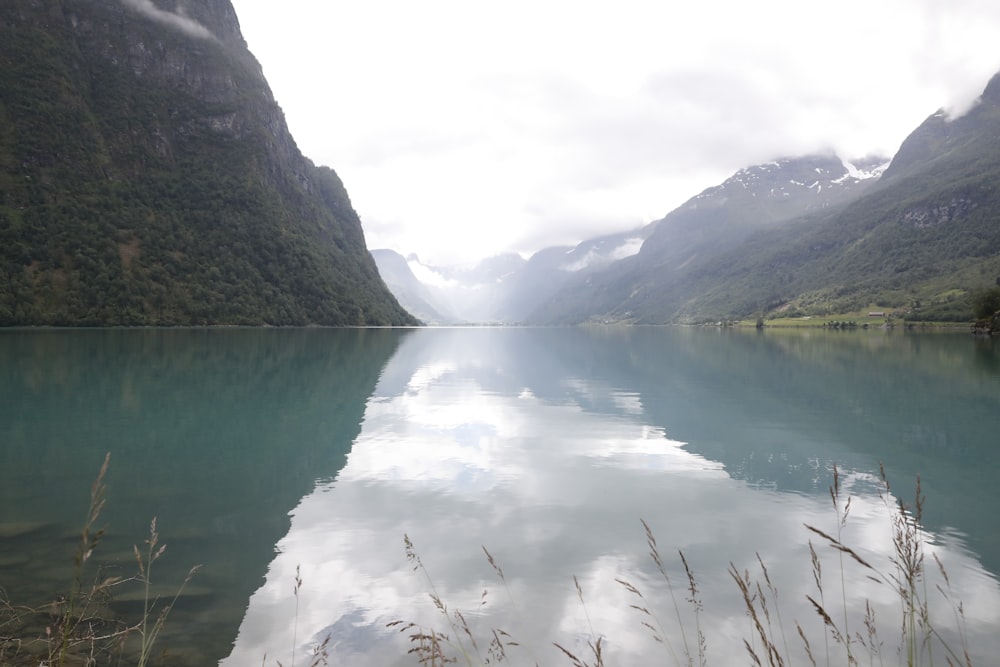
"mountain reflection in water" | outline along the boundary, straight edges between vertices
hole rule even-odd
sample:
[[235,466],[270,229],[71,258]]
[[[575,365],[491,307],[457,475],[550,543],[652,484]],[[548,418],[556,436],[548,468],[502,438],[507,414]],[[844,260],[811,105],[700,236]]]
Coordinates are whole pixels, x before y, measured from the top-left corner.
[[[884,459],[895,493],[908,500],[916,474],[922,471],[928,511],[925,520],[932,619],[955,645],[953,608],[936,595],[935,555],[947,569],[954,598],[963,601],[970,652],[978,665],[1000,650],[1000,590],[994,576],[999,552],[992,529],[999,493],[986,477],[1000,456],[984,437],[1000,432],[1000,382],[995,347],[984,349],[965,337],[825,333],[756,333],[650,329],[430,329],[408,335],[381,375],[346,463],[335,479],[322,482],[292,510],[290,532],[279,541],[264,584],[253,596],[227,667],[259,662],[264,654],[286,661],[294,645],[301,658],[327,636],[335,665],[414,664],[405,636],[385,626],[398,618],[455,634],[428,597],[432,591],[465,616],[485,655],[491,628],[503,628],[519,641],[515,662],[565,663],[553,641],[584,657],[591,630],[605,637],[608,664],[653,664],[671,660],[667,647],[654,643],[620,578],[638,587],[664,624],[667,640],[677,651],[684,644],[670,594],[650,558],[640,518],[651,526],[681,605],[689,643],[696,632],[677,550],[682,549],[697,579],[709,664],[744,665],[751,627],[728,567],[759,573],[758,554],[778,591],[790,652],[799,655],[796,620],[820,651],[826,630],[804,595],[817,597],[805,523],[836,535],[838,519],[828,491],[834,462],[842,469],[842,501],[853,498],[842,541],[886,574],[892,573],[891,510],[897,497],[879,495],[878,462]],[[892,660],[898,643],[899,600],[889,583],[874,583],[863,569],[811,535],[823,563],[825,594],[833,611],[845,596],[851,611],[849,633],[861,632],[866,598],[877,614],[886,658]],[[407,562],[402,536],[410,536],[428,577]],[[499,581],[483,552],[484,545],[503,569],[506,583]],[[577,576],[587,606],[582,606],[572,577]],[[297,571],[304,581],[297,596],[292,593]]]

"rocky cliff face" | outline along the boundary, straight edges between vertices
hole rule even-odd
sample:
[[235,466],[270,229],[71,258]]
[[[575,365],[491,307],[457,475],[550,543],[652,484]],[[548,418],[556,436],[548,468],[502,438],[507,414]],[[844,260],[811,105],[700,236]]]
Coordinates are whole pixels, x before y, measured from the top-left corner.
[[229,0],[7,0],[0,9],[0,220],[0,324],[408,324],[414,321],[387,292],[365,247],[362,229],[340,180],[332,170],[317,168],[299,152],[259,65],[246,46]]

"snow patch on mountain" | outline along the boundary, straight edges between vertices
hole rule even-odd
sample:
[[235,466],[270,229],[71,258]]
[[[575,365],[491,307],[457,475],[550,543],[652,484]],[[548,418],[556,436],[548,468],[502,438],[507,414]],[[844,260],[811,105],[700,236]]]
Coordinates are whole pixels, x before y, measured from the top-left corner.
[[880,177],[890,164],[890,160],[879,161],[878,163],[871,166],[859,167],[853,163],[847,160],[841,159],[844,166],[847,171],[847,175],[833,182],[839,182],[844,178],[850,177],[859,180],[866,180]]
[[418,280],[424,284],[436,287],[453,287],[458,285],[457,281],[448,278],[436,271],[420,262],[417,256],[412,255],[407,258],[407,263],[411,271]]
[[609,258],[613,260],[620,260],[638,254],[643,244],[644,239],[640,237],[634,237],[625,240],[621,245],[612,250],[609,254]]
[[568,272],[577,272],[587,268],[596,262],[600,260],[600,255],[593,249],[591,249],[582,257],[573,262],[563,265],[561,269]]
[[[625,240],[621,243],[608,251],[603,251],[597,247],[591,248],[580,258],[567,264],[562,265],[559,269],[569,272],[577,272],[598,264],[605,264],[616,261],[638,254],[643,244],[643,237],[633,237]],[[576,250],[572,249],[570,253]]]

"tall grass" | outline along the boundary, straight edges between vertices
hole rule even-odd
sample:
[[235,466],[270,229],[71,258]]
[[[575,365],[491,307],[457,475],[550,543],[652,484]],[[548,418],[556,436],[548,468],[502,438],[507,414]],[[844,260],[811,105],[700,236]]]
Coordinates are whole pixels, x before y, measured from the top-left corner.
[[[301,572],[301,565],[297,565],[294,578],[293,593],[295,601],[291,650],[291,661],[288,667],[295,667],[298,645],[298,628],[300,596],[304,581]],[[313,646],[308,667],[322,667],[328,665],[331,636],[328,632],[322,641]],[[268,657],[265,652],[261,662],[261,667],[266,667]],[[283,663],[279,660],[275,660],[276,667],[284,667]]]
[[150,661],[156,640],[166,622],[168,615],[200,566],[197,565],[191,568],[170,602],[161,608],[151,625],[149,620],[153,616],[158,600],[151,597],[152,571],[153,563],[161,557],[166,548],[166,544],[160,544],[156,517],[150,523],[150,536],[145,542],[146,546],[145,553],[135,546],[133,548],[138,570],[138,580],[144,585],[143,613],[134,629],[139,638],[139,655],[137,661],[137,667],[145,667]]
[[[669,634],[655,610],[655,605],[650,604],[639,588],[621,577],[615,580],[638,600],[629,606],[639,613],[641,625],[650,631],[654,640],[666,648],[674,664],[682,664],[681,658],[669,638]],[[652,530],[644,519],[640,519],[649,549],[649,556],[666,585],[674,615],[682,640],[683,665],[694,666],[694,659],[688,637],[688,632],[685,628],[683,616],[672,581],[666,570]],[[700,623],[701,602],[698,596],[698,589],[694,575],[682,551],[678,551],[688,582],[688,591],[690,595],[686,600],[693,607],[696,626],[694,641],[697,645],[698,665],[702,667],[706,664],[705,657],[706,642]]]
[[[880,467],[878,494],[888,519],[891,544],[886,562],[876,565],[844,540],[854,501],[844,493],[840,471],[834,465],[829,489],[832,527],[805,524],[813,590],[800,593],[820,624],[821,635],[806,630],[814,625],[798,617],[788,624],[782,616],[783,600],[763,558],[758,553],[753,571],[729,562],[728,575],[735,585],[734,593],[749,622],[749,630],[736,647],[727,635],[718,649],[729,659],[741,650],[754,666],[784,667],[805,662],[816,667],[900,664],[909,667],[972,667],[966,631],[964,605],[955,596],[946,569],[935,553],[927,558],[927,538],[921,526],[925,501],[918,476],[913,504],[893,499],[884,469]],[[654,597],[624,576],[614,579],[627,592],[628,604],[641,628],[661,647],[662,656],[643,655],[644,663],[704,667],[712,664],[709,643],[713,628],[703,626],[703,608],[698,581],[685,553],[677,551],[685,582],[680,588],[673,581],[649,523],[640,519],[649,549],[648,555],[665,586],[665,594]],[[403,539],[408,560],[424,575],[431,599],[444,624],[430,627],[397,620],[389,625],[409,634],[410,652],[419,664],[436,666],[457,663],[467,665],[534,664],[538,647],[522,645],[501,629],[491,627],[485,637],[477,637],[461,611],[449,608],[417,554],[410,537]],[[558,640],[550,643],[561,657],[575,667],[603,667],[609,663],[608,637],[595,628],[579,578],[571,577],[587,625],[577,633],[587,638],[584,651],[574,650]],[[868,597],[871,587],[890,591],[898,604],[898,638],[888,643],[897,649],[887,649],[883,634],[892,624],[876,616],[877,605]],[[950,612],[959,645],[953,645],[932,621],[931,605]],[[503,572],[484,546],[489,563],[506,587]],[[930,563],[941,583],[932,585],[926,569]],[[488,637],[496,649],[484,654],[479,649]],[[530,661],[519,660],[525,650],[530,653]],[[828,552],[833,554],[832,568],[826,561]],[[481,606],[489,595],[484,590]]]
[[[450,609],[439,593],[429,572],[425,567],[408,535],[404,535],[404,547],[407,559],[415,572],[421,573],[428,587],[430,599],[443,622],[443,627],[439,629],[401,620],[391,621],[387,626],[405,634],[411,646],[408,653],[416,657],[419,664],[435,667],[461,662],[469,666],[499,664],[508,660],[508,650],[520,645],[506,630],[494,627],[488,628],[484,635],[478,636],[462,611]],[[503,572],[487,549],[483,547],[487,560],[506,588],[506,582]],[[488,591],[484,590],[479,604],[480,609],[487,604]]]
[[[164,553],[166,545],[159,542],[156,519],[152,520],[144,549],[133,546],[137,569],[136,573],[129,577],[107,576],[103,567],[94,565],[94,555],[106,534],[106,527],[100,524],[107,493],[106,477],[110,462],[108,453],[92,485],[89,503],[74,554],[71,582],[65,595],[39,605],[18,605],[9,600],[5,592],[0,589],[0,667],[16,666],[61,667],[68,665],[135,665],[145,667],[152,663],[158,637],[173,607],[200,566],[193,566],[169,603],[163,604],[152,593],[152,566]],[[111,609],[115,593],[122,585],[139,583],[143,588],[143,611],[138,618],[122,618]]]
[[[898,605],[898,638],[893,640],[896,663],[910,667],[972,667],[963,603],[955,597],[947,571],[935,553],[927,559],[927,537],[921,526],[925,500],[918,477],[912,505],[893,498],[884,469],[880,468],[879,493],[888,518],[891,547],[886,564],[874,564],[844,540],[854,500],[843,491],[840,471],[834,466],[829,488],[833,527],[805,524],[812,589],[802,594],[823,629],[820,638],[808,632],[806,619],[783,620],[780,592],[760,554],[752,571],[729,562],[727,575],[735,583],[734,598],[744,609],[750,628],[737,646],[727,645],[733,638],[719,638],[703,621],[704,606],[695,572],[683,550],[676,553],[683,582],[675,581],[649,524],[640,518],[650,558],[666,594],[651,595],[626,576],[616,578],[641,629],[662,649],[662,656],[648,656],[649,664],[707,667],[712,664],[710,648],[727,657],[743,651],[753,666],[789,667],[801,658],[813,666],[882,666],[893,660],[881,635],[886,625],[866,595],[858,596],[855,581],[890,591]],[[159,636],[169,615],[199,566],[192,567],[172,598],[164,603],[153,596],[153,566],[165,552],[154,517],[144,547],[133,546],[137,571],[130,577],[107,576],[102,567],[93,567],[94,555],[106,533],[100,522],[106,499],[106,476],[111,457],[106,457],[92,486],[88,506],[73,557],[72,579],[66,595],[37,606],[15,605],[0,589],[0,667],[27,665],[53,667],[72,665],[149,665],[155,662]],[[404,535],[404,550],[410,566],[422,577],[438,621],[427,625],[398,619],[387,626],[406,636],[409,654],[418,664],[433,667],[460,664],[470,667],[507,664],[539,664],[543,646],[523,642],[503,627],[478,622],[491,596],[485,588],[475,609],[465,611],[449,606],[408,535]],[[591,605],[577,575],[571,581],[587,626],[577,634],[585,638],[582,648],[551,638],[546,645],[574,667],[604,667],[612,661],[608,648],[611,641],[592,620]],[[143,586],[143,608],[139,618],[123,619],[111,610],[116,589],[129,582]],[[502,568],[484,545],[484,557],[504,589],[514,616],[522,615]],[[947,639],[932,620],[932,603],[949,611],[957,639]],[[291,651],[291,667],[297,660],[298,604],[303,586],[301,571],[296,567],[294,589],[296,609]],[[329,664],[330,636],[309,655],[310,667]],[[835,575],[831,577],[823,553],[835,554]],[[940,582],[930,586],[928,566],[939,576]],[[865,602],[861,614],[852,599]]]

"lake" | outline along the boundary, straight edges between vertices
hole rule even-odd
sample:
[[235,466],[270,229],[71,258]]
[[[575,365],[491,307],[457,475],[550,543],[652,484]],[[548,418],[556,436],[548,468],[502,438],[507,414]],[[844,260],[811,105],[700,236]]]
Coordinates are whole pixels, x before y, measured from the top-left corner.
[[[418,664],[397,620],[444,633],[487,660],[496,628],[519,642],[504,649],[511,664],[572,664],[554,642],[590,664],[597,636],[608,665],[686,664],[685,649],[697,665],[700,630],[708,665],[749,665],[744,640],[764,651],[730,568],[760,587],[770,614],[769,635],[782,652],[803,664],[798,622],[818,663],[846,664],[843,651],[806,596],[818,601],[867,664],[865,605],[873,611],[884,661],[899,662],[901,611],[894,581],[893,514],[897,501],[913,504],[917,475],[925,496],[919,521],[901,524],[925,537],[925,580],[917,584],[934,626],[952,649],[968,648],[975,664],[990,664],[1000,649],[1000,484],[1000,342],[966,335],[898,331],[743,330],[640,328],[301,329],[1,331],[0,340],[0,586],[15,604],[41,605],[70,590],[74,556],[93,481],[108,451],[106,535],[89,563],[103,573],[134,574],[133,544],[142,547],[154,516],[165,551],[151,572],[155,594],[170,598],[192,565],[202,565],[171,612],[161,637],[172,665],[272,665],[309,664],[322,641],[333,665]],[[110,610],[130,619],[143,611],[140,587],[134,581],[117,591]],[[643,520],[653,536],[663,571],[651,556]],[[809,525],[847,546],[839,551]],[[693,596],[680,551],[696,582]],[[934,660],[944,665],[944,649],[935,644]],[[840,492],[831,498],[835,465]],[[891,485],[881,483],[880,462]]]

